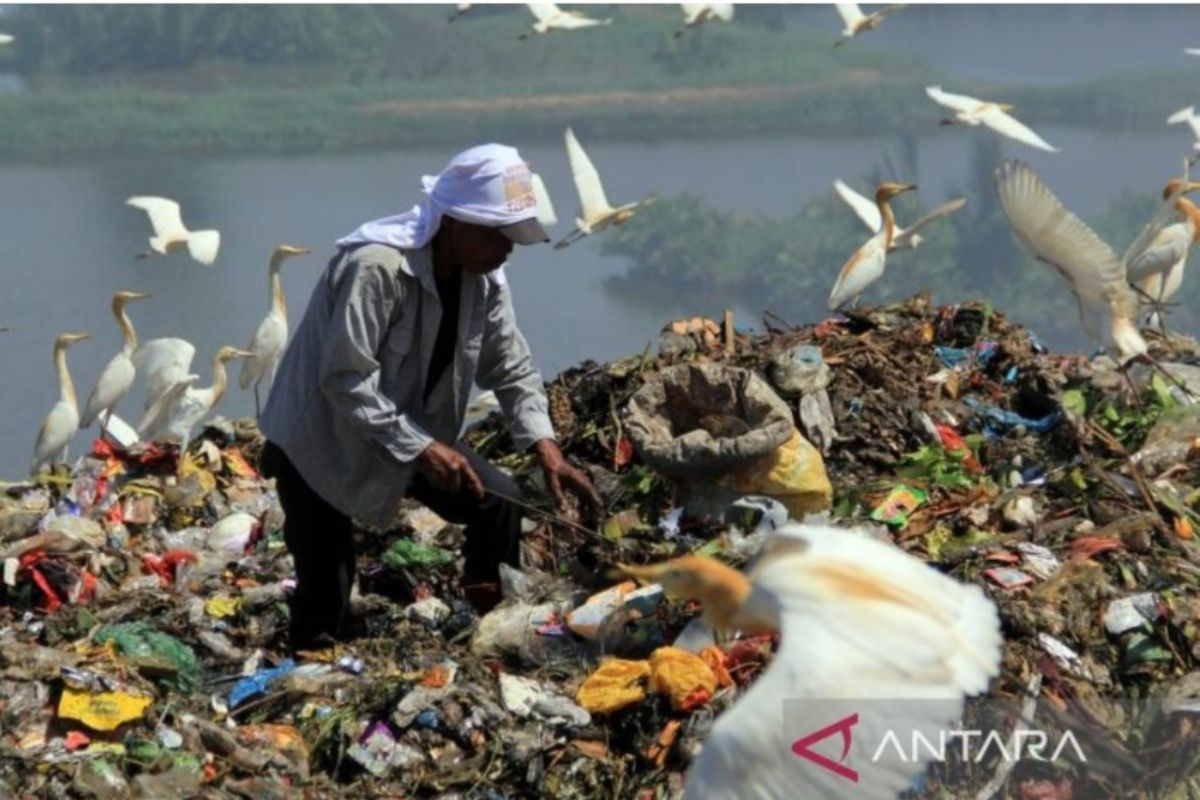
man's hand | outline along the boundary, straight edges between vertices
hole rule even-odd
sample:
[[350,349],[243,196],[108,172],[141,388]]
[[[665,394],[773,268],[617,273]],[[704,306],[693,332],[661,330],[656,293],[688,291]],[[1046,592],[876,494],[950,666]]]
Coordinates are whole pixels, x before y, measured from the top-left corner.
[[596,511],[603,509],[603,502],[585,473],[567,462],[556,442],[551,439],[541,439],[534,443],[534,448],[540,460],[545,474],[546,482],[555,500],[558,509],[562,512],[566,510],[566,500],[563,490],[564,483],[576,494],[590,505]]
[[417,468],[435,488],[452,493],[458,493],[465,488],[478,499],[484,499],[484,487],[483,483],[466,458],[453,448],[434,440],[416,459]]

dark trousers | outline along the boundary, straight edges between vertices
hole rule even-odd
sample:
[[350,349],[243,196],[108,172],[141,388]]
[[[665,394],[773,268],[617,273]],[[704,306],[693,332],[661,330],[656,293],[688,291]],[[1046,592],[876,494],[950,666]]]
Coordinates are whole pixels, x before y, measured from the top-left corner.
[[[352,521],[317,495],[302,478],[280,448],[267,441],[262,452],[260,468],[264,476],[275,479],[277,492],[285,515],[284,538],[295,565],[298,585],[291,597],[291,638],[294,645],[308,643],[321,634],[347,639],[353,635],[349,600],[356,569]],[[465,489],[459,492],[446,492],[432,486],[422,475],[416,475],[407,493],[448,521],[465,526],[464,581],[468,583],[498,581],[500,562],[518,567],[521,519],[521,507],[490,494],[478,501]],[[454,446],[469,461],[487,489],[520,500],[520,489],[510,477],[460,442]]]

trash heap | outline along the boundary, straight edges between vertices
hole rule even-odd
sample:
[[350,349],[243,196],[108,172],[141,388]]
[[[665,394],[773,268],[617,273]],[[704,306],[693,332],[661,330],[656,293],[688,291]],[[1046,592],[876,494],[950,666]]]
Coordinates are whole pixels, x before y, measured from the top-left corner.
[[[1000,607],[1006,641],[1003,671],[991,693],[1017,699],[1036,680],[1042,698],[1065,708],[1129,696],[1168,697],[1180,719],[1200,712],[1200,407],[1178,382],[1200,394],[1199,351],[1189,339],[1154,337],[1151,351],[1170,375],[1139,365],[1122,374],[1108,359],[1048,354],[1033,335],[981,303],[935,309],[923,297],[803,328],[770,324],[754,335],[705,319],[675,321],[646,353],[609,364],[585,362],[547,385],[551,411],[565,454],[589,472],[606,504],[601,515],[552,509],[532,456],[515,451],[495,413],[470,428],[467,441],[520,479],[529,509],[522,570],[503,569],[505,602],[481,619],[458,595],[460,529],[416,505],[404,509],[392,532],[356,531],[360,576],[355,606],[361,637],[328,651],[289,653],[285,644],[292,565],[283,543],[279,500],[255,467],[262,441],[251,421],[214,422],[184,459],[152,445],[126,451],[100,440],[68,471],[0,488],[0,798],[355,797],[523,798],[666,797],[678,791],[690,759],[714,721],[771,662],[772,637],[728,638],[700,625],[696,606],[625,579],[612,568],[700,552],[743,566],[775,525],[814,511],[875,532],[963,581],[979,583]],[[1077,772],[1015,779],[995,797],[1080,798],[1106,778]],[[946,797],[935,770],[912,796]],[[1180,736],[1197,736],[1196,725],[1179,725]],[[1137,742],[1119,745],[1136,759]]]

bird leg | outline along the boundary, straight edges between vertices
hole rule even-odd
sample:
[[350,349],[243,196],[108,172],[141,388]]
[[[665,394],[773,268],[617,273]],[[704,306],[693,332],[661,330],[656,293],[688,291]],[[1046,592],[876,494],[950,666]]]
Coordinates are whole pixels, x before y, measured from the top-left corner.
[[254,385],[255,405],[255,416],[257,420],[261,414],[260,406],[259,389],[259,381],[256,381]]
[[112,413],[112,410],[106,410],[99,415],[98,419],[101,430],[101,438],[104,439],[108,438],[107,424],[108,420]]
[[1125,381],[1127,387],[1131,394],[1134,405],[1139,412],[1144,412],[1144,407],[1140,398],[1140,394],[1129,373],[1128,363],[1119,367],[1120,372]]
[[1171,383],[1189,397],[1195,399],[1200,399],[1200,395],[1190,389],[1186,383],[1166,369],[1164,365],[1152,356],[1147,353],[1140,356],[1144,358]]

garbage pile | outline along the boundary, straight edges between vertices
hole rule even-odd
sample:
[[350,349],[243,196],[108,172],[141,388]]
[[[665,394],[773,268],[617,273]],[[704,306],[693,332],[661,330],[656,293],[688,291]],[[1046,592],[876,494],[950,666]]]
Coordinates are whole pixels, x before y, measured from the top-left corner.
[[[552,509],[532,456],[514,451],[497,414],[471,427],[467,442],[520,479],[529,509],[521,570],[503,569],[504,602],[481,619],[457,593],[461,530],[413,504],[387,533],[359,529],[358,640],[326,651],[287,651],[287,596],[293,577],[277,496],[255,467],[262,441],[251,421],[215,422],[185,456],[153,446],[124,450],[101,439],[69,469],[32,482],[0,484],[0,798],[324,797],[565,798],[672,796],[712,722],[770,663],[775,642],[771,636],[729,638],[700,624],[697,607],[614,573],[616,563],[643,564],[697,551],[743,566],[777,525],[812,512],[867,526],[961,580],[981,584],[1000,607],[1006,636],[1004,670],[991,693],[1017,699],[1036,678],[1042,697],[1066,709],[1126,696],[1168,696],[1179,715],[1200,713],[1200,404],[1200,352],[1191,340],[1154,338],[1151,350],[1164,369],[1047,353],[1034,335],[983,304],[936,308],[921,298],[804,327],[774,327],[754,336],[705,319],[672,322],[655,349],[614,363],[581,363],[547,385],[552,414],[565,454],[590,473],[607,506],[599,517]],[[1074,773],[1017,778],[997,797],[1067,798],[1105,779]],[[943,797],[936,769],[911,796]],[[1118,745],[1135,759],[1137,742]]]

